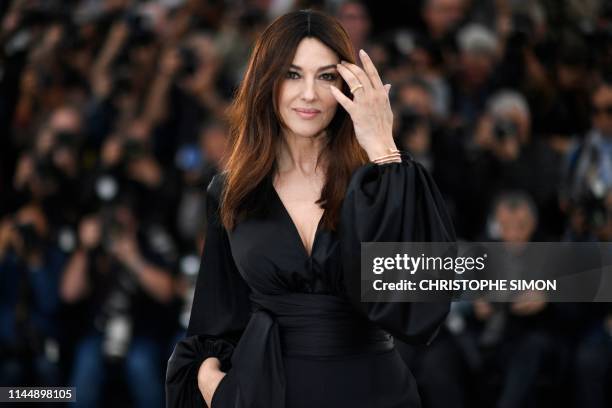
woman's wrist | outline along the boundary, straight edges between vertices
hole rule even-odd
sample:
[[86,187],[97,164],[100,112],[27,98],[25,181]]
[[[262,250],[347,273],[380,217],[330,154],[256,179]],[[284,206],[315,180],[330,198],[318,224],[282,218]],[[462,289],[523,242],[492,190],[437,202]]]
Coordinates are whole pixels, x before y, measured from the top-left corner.
[[399,151],[396,146],[392,138],[391,140],[385,143],[379,143],[375,145],[364,148],[367,154],[370,161],[377,164],[383,164],[393,162],[401,162],[401,156]]
[[377,153],[377,155],[372,154],[368,154],[370,161],[374,163],[379,165],[396,162],[397,163],[401,162],[401,155],[399,150],[394,146],[392,147],[388,147],[387,150],[381,153]]

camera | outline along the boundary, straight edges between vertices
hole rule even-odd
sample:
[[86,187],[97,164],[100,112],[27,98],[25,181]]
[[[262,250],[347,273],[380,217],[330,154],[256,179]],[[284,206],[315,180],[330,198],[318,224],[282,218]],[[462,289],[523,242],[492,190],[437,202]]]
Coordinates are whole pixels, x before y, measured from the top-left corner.
[[43,239],[38,233],[36,229],[34,224],[30,223],[20,224],[16,226],[16,230],[21,239],[23,243],[24,252],[27,254],[34,252],[42,247],[43,243]]
[[128,40],[129,46],[135,46],[151,44],[155,41],[155,36],[153,32],[153,23],[147,14],[142,13],[137,10],[132,10],[125,15],[125,21],[128,27],[130,34]]
[[178,73],[178,77],[181,78],[189,77],[195,74],[200,63],[198,56],[194,50],[189,47],[184,46],[180,47],[178,51],[181,63],[180,69]]
[[70,21],[70,14],[63,6],[61,2],[57,1],[49,1],[45,2],[34,3],[25,9],[22,13],[21,26],[24,27],[44,25],[55,22],[66,23]]
[[428,121],[427,118],[421,115],[413,109],[409,107],[405,107],[402,111],[400,115],[400,124],[401,122],[400,134],[404,135],[412,133],[416,127],[427,124]]
[[123,158],[125,162],[129,162],[143,157],[148,154],[148,150],[146,144],[138,140],[131,138],[127,138],[123,144]]
[[605,226],[607,219],[609,216],[605,201],[605,192],[602,188],[604,182],[598,177],[594,180],[587,181],[587,184],[581,193],[576,196],[573,201],[575,208],[580,209],[586,216],[586,227],[592,232],[594,232]]
[[42,157],[36,157],[34,165],[34,175],[44,187],[45,192],[50,193],[56,192],[59,188],[62,177],[60,170],[54,165],[52,158],[52,152]]
[[77,133],[69,131],[59,131],[55,134],[55,138],[57,147],[64,147],[72,149],[76,148],[78,145],[79,136]]
[[504,140],[517,137],[518,129],[516,125],[513,121],[506,119],[500,118],[496,118],[494,122],[493,129],[493,133],[496,139],[501,141]]
[[115,241],[119,238],[127,233],[127,226],[115,217],[114,212],[114,207],[110,207],[103,210],[102,215],[102,245],[105,250],[110,252],[112,246]]
[[129,95],[132,90],[133,85],[131,75],[129,68],[125,65],[119,65],[115,70],[115,75],[113,79],[112,87],[110,93],[109,98],[113,100],[127,94]]

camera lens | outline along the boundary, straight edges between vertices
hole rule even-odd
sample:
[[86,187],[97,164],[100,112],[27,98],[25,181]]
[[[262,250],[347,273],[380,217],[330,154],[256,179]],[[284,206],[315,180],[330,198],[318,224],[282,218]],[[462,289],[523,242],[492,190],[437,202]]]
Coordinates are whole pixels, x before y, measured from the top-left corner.
[[517,128],[515,124],[511,121],[506,119],[496,119],[494,125],[494,134],[497,139],[501,140],[514,137],[517,135]]

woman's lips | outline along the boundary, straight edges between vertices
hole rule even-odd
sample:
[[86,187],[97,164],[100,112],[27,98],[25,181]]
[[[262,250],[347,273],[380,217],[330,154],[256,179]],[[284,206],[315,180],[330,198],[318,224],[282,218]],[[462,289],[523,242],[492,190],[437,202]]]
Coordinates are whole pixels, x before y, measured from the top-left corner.
[[311,119],[313,118],[320,113],[320,111],[313,109],[294,109],[299,116],[304,119]]

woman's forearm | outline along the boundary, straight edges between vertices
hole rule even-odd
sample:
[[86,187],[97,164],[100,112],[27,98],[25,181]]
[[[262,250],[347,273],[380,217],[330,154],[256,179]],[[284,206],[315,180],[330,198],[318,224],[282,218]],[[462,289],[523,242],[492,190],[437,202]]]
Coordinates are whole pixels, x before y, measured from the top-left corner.
[[174,284],[173,279],[170,274],[161,268],[148,262],[139,256],[138,258],[128,264],[128,267],[132,269],[138,278],[146,292],[148,293],[162,303],[167,303],[172,300],[174,293]]
[[87,275],[86,271],[88,266],[87,252],[83,249],[78,249],[71,257],[65,269],[61,280],[60,293],[61,297],[65,302],[70,303],[74,302],[83,297],[87,290]]

